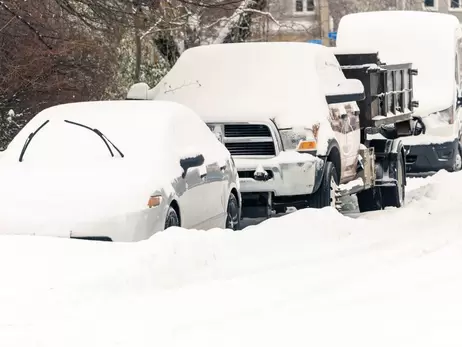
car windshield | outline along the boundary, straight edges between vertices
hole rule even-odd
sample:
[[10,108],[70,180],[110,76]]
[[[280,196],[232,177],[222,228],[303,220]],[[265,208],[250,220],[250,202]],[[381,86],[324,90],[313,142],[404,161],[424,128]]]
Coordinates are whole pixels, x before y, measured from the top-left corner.
[[47,122],[31,139],[29,133],[26,141],[17,141],[8,153],[16,162],[20,156],[23,162],[45,163],[50,162],[58,163],[85,162],[94,162],[121,159],[126,156],[130,159],[137,158],[142,159],[143,153],[148,148],[149,144],[153,145],[149,152],[151,161],[155,161],[159,157],[163,156],[162,152],[155,149],[165,147],[162,143],[163,136],[156,137],[139,131],[135,127],[128,125],[122,128],[113,124],[106,128],[100,124],[94,127],[89,123],[84,127],[58,119]]

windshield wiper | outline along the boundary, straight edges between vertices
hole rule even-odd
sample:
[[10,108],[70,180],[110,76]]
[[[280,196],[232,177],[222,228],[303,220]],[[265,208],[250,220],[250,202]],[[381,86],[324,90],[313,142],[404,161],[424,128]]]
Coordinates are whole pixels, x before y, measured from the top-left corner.
[[112,150],[109,145],[109,143],[110,143],[123,159],[124,155],[108,138],[99,130],[95,128],[92,128],[83,124],[67,120],[63,120],[67,123],[79,126],[87,129],[97,134],[103,141],[107,147],[112,157],[114,157],[114,154]]
[[47,120],[33,132],[29,135],[24,144],[19,157],[19,162],[22,162],[25,152],[27,149],[31,141],[36,134],[50,121],[48,120]]

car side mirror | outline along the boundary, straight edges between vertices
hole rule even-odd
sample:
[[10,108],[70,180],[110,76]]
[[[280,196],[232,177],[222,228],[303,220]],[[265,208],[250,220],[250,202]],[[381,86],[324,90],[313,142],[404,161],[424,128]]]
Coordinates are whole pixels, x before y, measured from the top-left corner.
[[182,167],[183,171],[182,177],[185,178],[188,169],[196,167],[203,165],[205,160],[203,155],[199,153],[199,155],[189,157],[181,159],[180,162],[180,166]]
[[365,99],[365,94],[364,87],[361,81],[356,79],[345,79],[340,83],[329,89],[326,93],[326,100],[328,104],[332,104],[348,102],[354,102],[361,101]]
[[457,102],[456,106],[457,108],[462,107],[462,95],[459,94],[457,97]]

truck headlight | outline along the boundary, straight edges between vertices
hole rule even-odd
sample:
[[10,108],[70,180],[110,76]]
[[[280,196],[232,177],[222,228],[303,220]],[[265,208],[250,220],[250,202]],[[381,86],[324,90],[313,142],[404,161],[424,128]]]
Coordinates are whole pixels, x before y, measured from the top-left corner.
[[313,129],[285,129],[279,130],[284,150],[294,150],[305,153],[316,154],[317,146],[317,132],[316,127]]
[[219,124],[212,124],[208,123],[207,125],[212,132],[221,143],[223,143],[223,134],[224,132],[223,125]]

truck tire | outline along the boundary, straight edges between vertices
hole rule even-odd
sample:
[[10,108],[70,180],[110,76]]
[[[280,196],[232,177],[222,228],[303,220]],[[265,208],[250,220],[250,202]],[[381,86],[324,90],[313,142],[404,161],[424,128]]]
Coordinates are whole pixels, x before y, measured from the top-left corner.
[[179,227],[181,226],[179,217],[177,213],[173,207],[171,205],[168,209],[165,222],[164,229],[165,230],[171,227]]
[[335,208],[335,200],[336,202],[335,194],[338,184],[338,180],[336,168],[332,162],[327,161],[325,165],[324,173],[322,179],[321,185],[315,193],[311,195],[309,202],[309,207],[316,208],[321,208],[331,206]]
[[382,200],[382,204],[383,208],[388,207],[395,207],[399,208],[404,205],[405,197],[405,178],[406,172],[404,159],[401,154],[398,159],[396,164],[397,176],[398,181],[396,186],[388,187],[381,187]]

